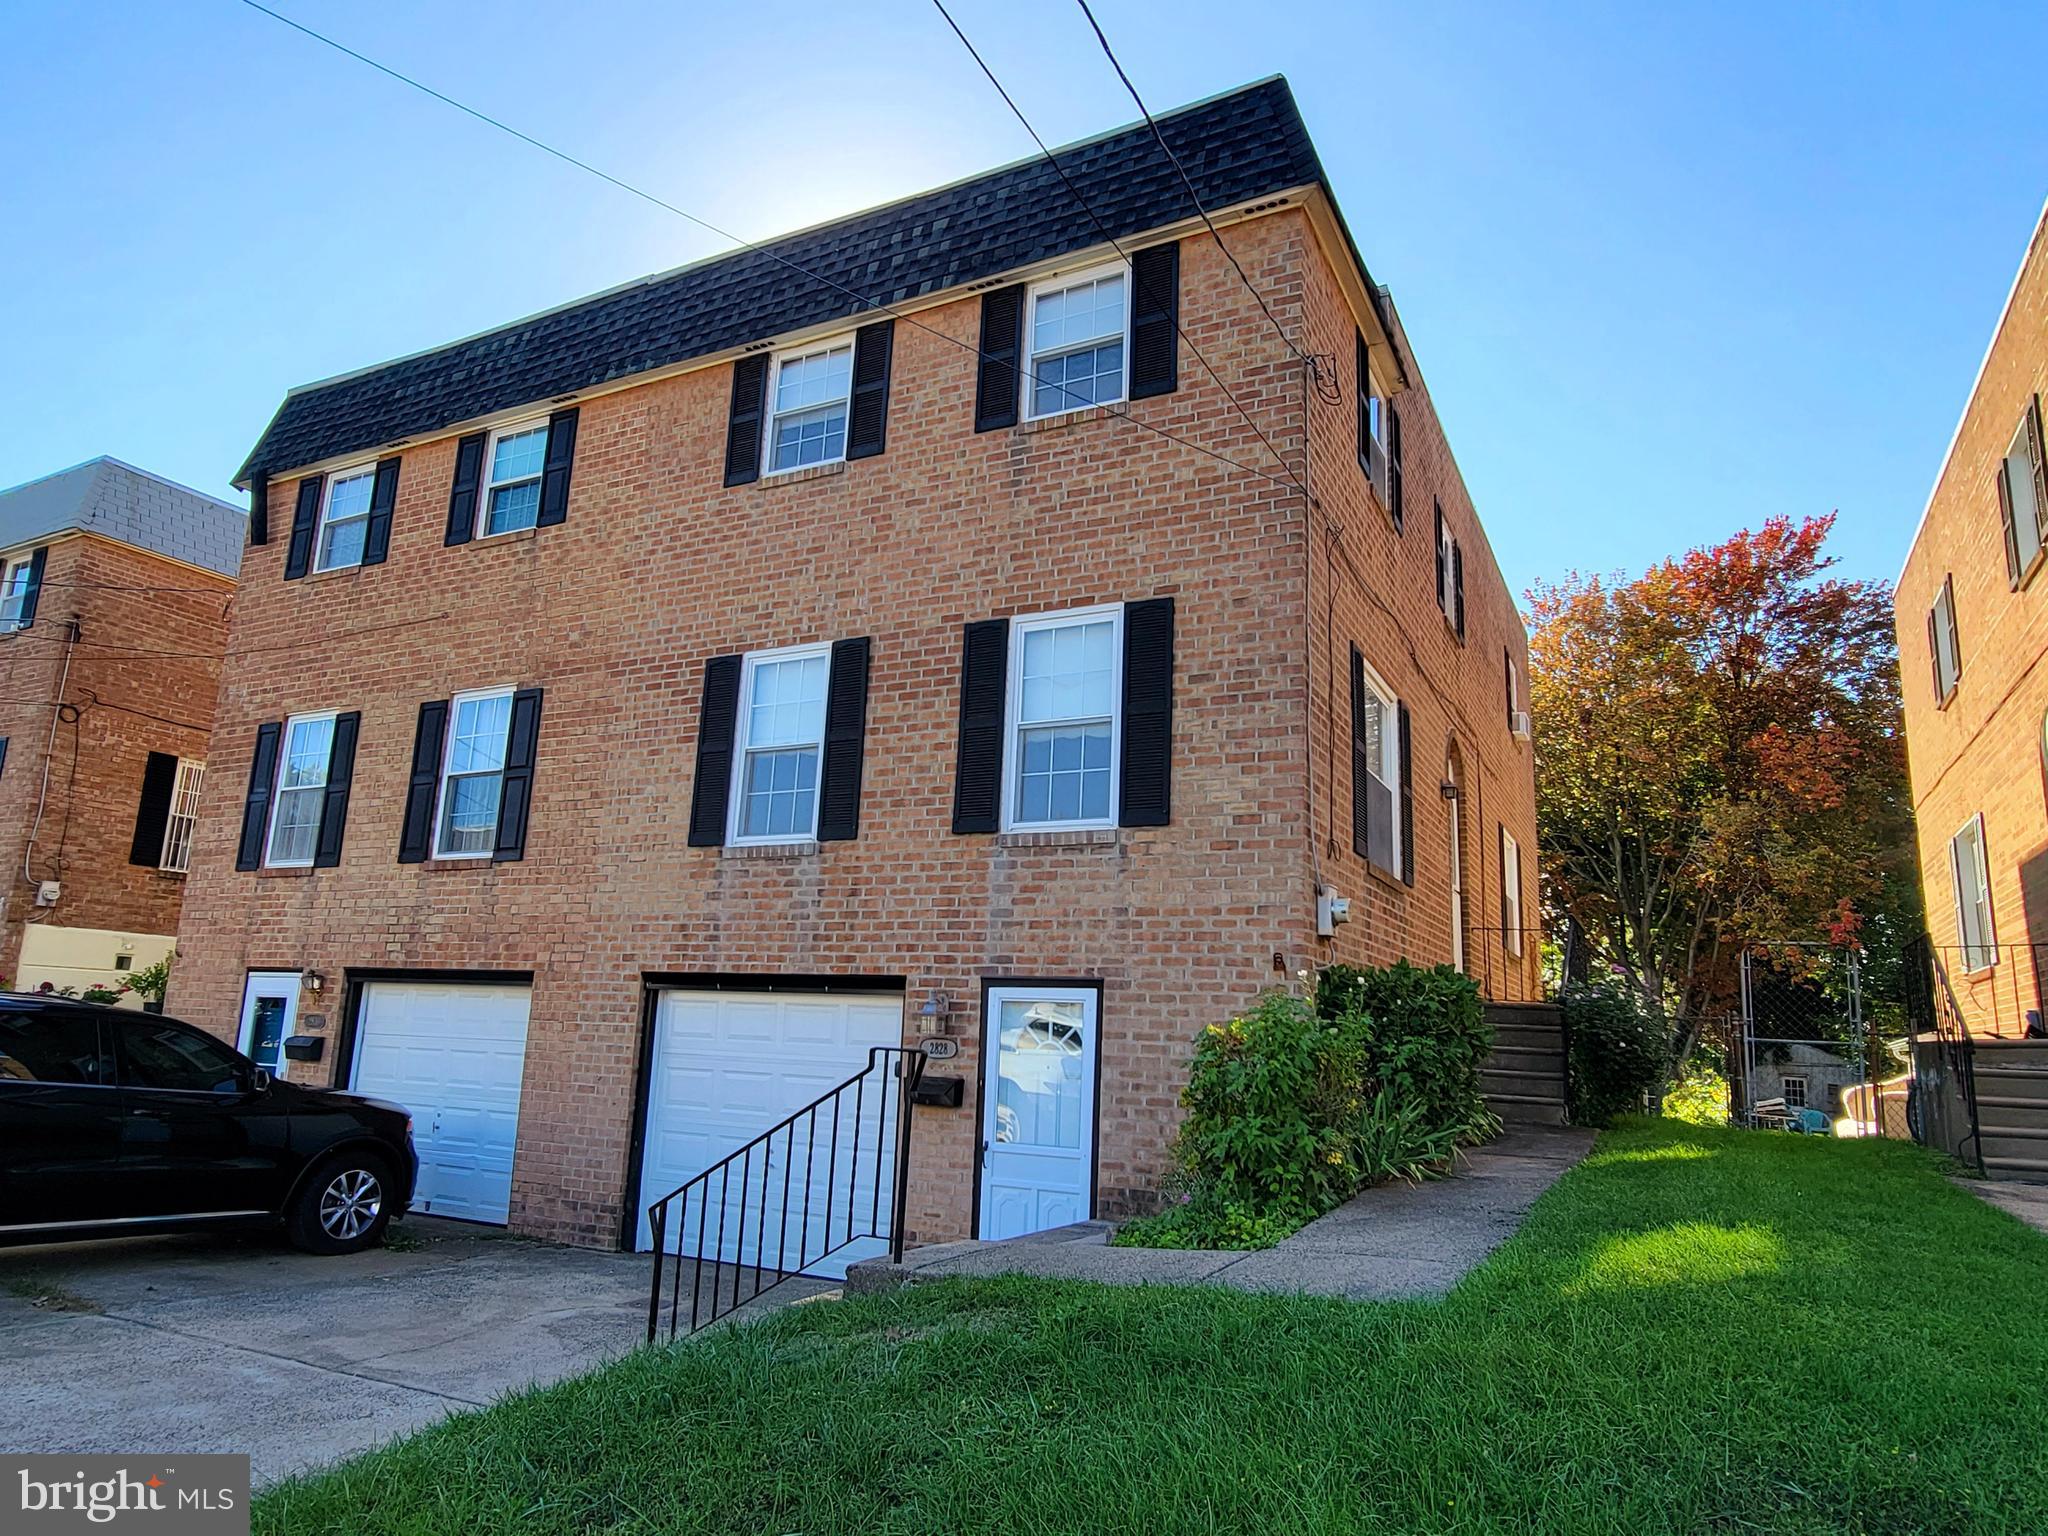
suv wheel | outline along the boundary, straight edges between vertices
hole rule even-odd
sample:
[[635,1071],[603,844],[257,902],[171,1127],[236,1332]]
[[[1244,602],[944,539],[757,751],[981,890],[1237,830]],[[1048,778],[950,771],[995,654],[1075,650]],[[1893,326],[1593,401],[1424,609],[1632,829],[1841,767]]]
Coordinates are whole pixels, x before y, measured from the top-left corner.
[[291,1242],[307,1252],[332,1255],[360,1251],[379,1242],[389,1221],[389,1171],[383,1159],[367,1151],[338,1154],[323,1160],[305,1180],[284,1219]]

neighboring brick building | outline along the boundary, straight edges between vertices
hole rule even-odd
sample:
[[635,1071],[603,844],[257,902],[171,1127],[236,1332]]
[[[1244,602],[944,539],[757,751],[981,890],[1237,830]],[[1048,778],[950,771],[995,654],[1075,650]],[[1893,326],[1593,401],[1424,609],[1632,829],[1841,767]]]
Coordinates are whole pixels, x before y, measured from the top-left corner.
[[2042,412],[2048,393],[2048,210],[2030,241],[1899,579],[1896,602],[1908,749],[1926,912],[1936,957],[1973,1033],[2018,1036],[2042,1006],[2042,960],[2048,956],[2048,651],[2048,478],[2043,471]]
[[[296,1078],[350,1083],[415,1108],[426,1208],[591,1244],[632,1241],[645,1204],[859,1067],[869,1046],[953,1036],[963,1104],[916,1109],[908,1226],[919,1239],[1025,1230],[1154,1199],[1195,1035],[1319,960],[1465,959],[1499,997],[1535,992],[1536,943],[1503,943],[1502,913],[1535,913],[1532,758],[1509,716],[1526,640],[1387,300],[1361,267],[1284,82],[1268,81],[1167,116],[1161,127],[1280,330],[1221,253],[1147,129],[1122,130],[1060,152],[1063,166],[1133,260],[1127,268],[1050,168],[1032,161],[582,301],[477,338],[291,393],[246,466],[258,512],[235,627],[204,811],[172,1012],[239,1037]],[[1318,878],[1352,903],[1350,922],[1318,938]],[[1452,812],[1462,814],[1463,925],[1453,923]],[[1202,366],[1197,347],[1285,458],[1277,460]],[[1313,380],[1290,348],[1324,354]]]
[[0,971],[16,989],[119,987],[126,975],[161,960],[175,938],[246,516],[240,509],[103,457],[0,493],[0,857],[9,873],[0,923]]

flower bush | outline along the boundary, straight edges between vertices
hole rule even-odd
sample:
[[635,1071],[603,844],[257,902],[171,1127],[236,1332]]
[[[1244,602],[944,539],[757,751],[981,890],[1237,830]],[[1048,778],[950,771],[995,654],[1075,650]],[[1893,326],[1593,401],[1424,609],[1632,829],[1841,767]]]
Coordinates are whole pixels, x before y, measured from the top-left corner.
[[1561,1000],[1568,1037],[1568,1103],[1573,1124],[1603,1126],[1618,1115],[1640,1111],[1645,1097],[1665,1082],[1667,1052],[1663,1023],[1649,1014],[1635,994],[1620,982],[1603,981],[1572,987]]
[[1478,1093],[1478,1068],[1491,1044],[1472,982],[1446,967],[1427,971],[1403,964],[1383,972],[1334,967],[1319,979],[1313,1000],[1283,992],[1268,993],[1244,1016],[1206,1029],[1198,1041],[1181,1103],[1188,1112],[1177,1137],[1167,1208],[1121,1227],[1115,1241],[1128,1246],[1231,1248],[1267,1247],[1363,1188],[1395,1176],[1421,1177],[1443,1164],[1460,1144],[1486,1138],[1499,1128]]

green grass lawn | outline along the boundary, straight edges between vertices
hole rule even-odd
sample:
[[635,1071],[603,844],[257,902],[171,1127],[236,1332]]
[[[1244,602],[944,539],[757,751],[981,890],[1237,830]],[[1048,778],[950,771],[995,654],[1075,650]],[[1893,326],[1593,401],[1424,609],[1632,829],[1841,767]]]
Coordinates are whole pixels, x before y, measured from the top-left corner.
[[1452,1532],[2048,1532],[2048,1240],[1950,1186],[1919,1148],[1646,1123],[1615,1131],[1540,1203],[1523,1232],[1440,1304],[1359,1305],[1202,1292],[961,1281],[858,1302],[802,1308],[698,1344],[640,1353],[594,1375],[506,1401],[257,1500],[257,1533],[926,1532]]

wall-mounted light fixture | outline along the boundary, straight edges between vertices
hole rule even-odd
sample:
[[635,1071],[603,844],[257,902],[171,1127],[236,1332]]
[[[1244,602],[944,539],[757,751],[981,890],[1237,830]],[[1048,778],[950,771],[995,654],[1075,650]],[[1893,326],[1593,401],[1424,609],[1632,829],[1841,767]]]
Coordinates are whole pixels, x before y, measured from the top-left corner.
[[943,990],[933,989],[918,1010],[918,1017],[922,1020],[935,1024],[943,1021],[949,1016],[951,1009],[950,995]]
[[318,994],[324,986],[324,975],[311,967],[303,970],[300,976],[302,986],[305,990]]
[[1446,780],[1440,783],[1440,796],[1447,801],[1453,801],[1459,799],[1461,794],[1459,787],[1454,781]]

